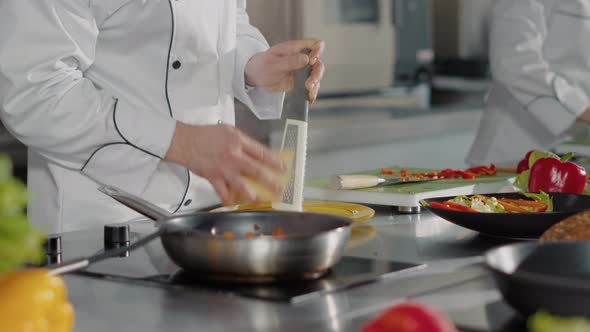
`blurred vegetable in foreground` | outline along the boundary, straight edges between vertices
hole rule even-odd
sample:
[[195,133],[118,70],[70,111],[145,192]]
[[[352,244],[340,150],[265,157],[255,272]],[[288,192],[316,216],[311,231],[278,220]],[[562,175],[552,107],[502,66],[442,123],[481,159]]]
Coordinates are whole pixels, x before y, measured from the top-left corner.
[[578,317],[569,318],[553,316],[545,312],[541,311],[530,317],[528,323],[528,328],[529,332],[590,332],[590,320],[584,318]]
[[406,302],[394,306],[388,309],[379,316],[363,326],[361,332],[457,332],[456,327],[447,316],[426,305],[410,302]]
[[12,175],[12,163],[9,157],[4,154],[0,154],[0,274],[11,271],[22,266],[24,263],[39,263],[43,258],[43,254],[42,245],[45,239],[44,235],[29,224],[25,213],[25,209],[27,204],[27,194],[25,185]]
[[72,306],[68,303],[66,287],[62,279],[58,276],[51,275],[49,271],[44,269],[31,269],[7,273],[0,277],[0,320],[2,324],[1,330],[13,332],[71,332],[73,325],[74,312]]

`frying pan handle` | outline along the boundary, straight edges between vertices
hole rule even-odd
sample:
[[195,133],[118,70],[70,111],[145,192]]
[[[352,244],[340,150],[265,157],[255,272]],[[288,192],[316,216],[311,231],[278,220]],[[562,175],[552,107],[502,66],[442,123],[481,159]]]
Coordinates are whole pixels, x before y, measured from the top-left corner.
[[160,236],[167,231],[168,227],[161,227],[156,231],[136,241],[128,247],[122,247],[101,252],[92,256],[79,258],[66,262],[49,266],[47,267],[52,275],[60,275],[83,270],[91,264],[102,261],[109,258],[116,257],[126,252],[129,252],[145,245]]
[[78,258],[71,261],[48,267],[51,275],[60,275],[78,271],[84,269],[89,266],[90,262],[89,258]]
[[130,193],[124,191],[117,187],[104,185],[98,189],[98,190],[116,200],[122,204],[151,219],[157,222],[160,220],[169,219],[172,215],[172,214],[150,202]]

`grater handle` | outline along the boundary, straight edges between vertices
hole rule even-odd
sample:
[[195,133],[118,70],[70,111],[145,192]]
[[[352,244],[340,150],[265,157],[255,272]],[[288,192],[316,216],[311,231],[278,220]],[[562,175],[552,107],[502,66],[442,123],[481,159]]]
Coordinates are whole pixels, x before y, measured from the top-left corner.
[[[309,93],[306,87],[306,82],[308,78],[311,73],[311,66],[308,65],[302,69],[298,70],[295,74],[294,86],[291,95],[292,104],[296,105],[291,105],[291,109],[296,110],[299,114],[294,119],[302,121],[308,122],[309,98]],[[301,52],[307,55],[311,55],[311,49],[305,49]]]

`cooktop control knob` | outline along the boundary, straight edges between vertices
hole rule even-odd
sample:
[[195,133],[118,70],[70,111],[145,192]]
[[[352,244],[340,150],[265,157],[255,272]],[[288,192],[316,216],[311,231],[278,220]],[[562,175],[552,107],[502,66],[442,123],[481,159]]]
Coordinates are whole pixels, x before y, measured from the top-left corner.
[[[130,244],[130,228],[128,224],[121,223],[119,224],[110,224],[104,226],[104,249],[107,250],[123,247],[128,247]],[[129,256],[129,252],[126,252],[119,257],[125,257]]]
[[50,235],[52,236],[48,236],[47,240],[44,244],[43,249],[44,247],[45,254],[57,254],[62,253],[62,241],[61,236],[57,235]]
[[62,240],[61,236],[57,235],[50,235],[47,239],[43,246],[45,254],[45,260],[42,265],[47,265],[54,264],[62,262]]

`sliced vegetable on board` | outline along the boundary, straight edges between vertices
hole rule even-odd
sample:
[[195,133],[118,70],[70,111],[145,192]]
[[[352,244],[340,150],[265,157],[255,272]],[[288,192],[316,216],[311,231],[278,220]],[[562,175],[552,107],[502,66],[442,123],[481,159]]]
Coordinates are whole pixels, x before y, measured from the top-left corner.
[[404,178],[411,178],[416,180],[423,179],[475,179],[482,176],[492,176],[497,174],[497,168],[493,163],[488,166],[477,166],[464,170],[448,169],[444,169],[440,171],[426,172],[420,172],[412,173],[404,168],[397,171],[394,169],[381,168],[381,175],[398,175]]

